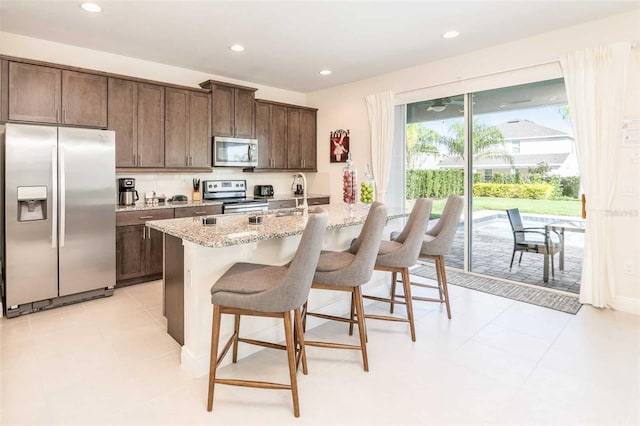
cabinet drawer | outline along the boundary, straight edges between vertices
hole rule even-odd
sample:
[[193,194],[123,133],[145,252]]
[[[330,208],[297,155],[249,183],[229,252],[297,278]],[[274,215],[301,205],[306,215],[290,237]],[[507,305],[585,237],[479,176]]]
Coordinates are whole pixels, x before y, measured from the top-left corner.
[[174,218],[174,208],[169,208],[167,209],[156,209],[127,212],[118,212],[116,215],[116,226],[138,225],[143,224],[147,221],[154,220],[169,219]]
[[209,206],[187,207],[175,209],[175,218],[179,218],[210,215],[222,214],[222,205],[211,205]]
[[268,209],[271,210],[282,209],[291,208],[295,208],[296,206],[296,201],[292,199],[293,200],[272,200],[268,202]]
[[309,198],[308,201],[308,205],[319,205],[330,204],[330,197],[319,197],[317,198]]

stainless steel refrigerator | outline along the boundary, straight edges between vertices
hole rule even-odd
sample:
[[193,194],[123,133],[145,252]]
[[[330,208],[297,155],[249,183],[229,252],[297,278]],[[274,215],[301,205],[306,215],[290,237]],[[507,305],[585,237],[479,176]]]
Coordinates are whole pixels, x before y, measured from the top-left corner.
[[0,127],[3,157],[3,246],[2,251],[3,303],[6,316],[10,317],[38,310],[112,294],[115,283],[115,181],[115,133],[111,131],[78,128],[15,124],[11,123]]

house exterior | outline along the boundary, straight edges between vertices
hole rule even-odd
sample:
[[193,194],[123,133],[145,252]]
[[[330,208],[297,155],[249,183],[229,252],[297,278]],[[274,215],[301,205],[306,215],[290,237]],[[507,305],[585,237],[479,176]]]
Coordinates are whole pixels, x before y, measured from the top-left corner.
[[[562,131],[546,127],[529,120],[512,120],[495,126],[504,137],[506,151],[510,154],[511,158],[481,158],[474,160],[474,173],[480,173],[486,183],[492,181],[494,174],[513,174],[517,171],[523,176],[529,175],[529,170],[538,166],[542,163],[547,164],[550,173],[561,177],[578,176],[579,172],[573,137]],[[446,157],[439,162],[437,167],[441,169],[458,168],[464,168],[464,160],[460,157]]]

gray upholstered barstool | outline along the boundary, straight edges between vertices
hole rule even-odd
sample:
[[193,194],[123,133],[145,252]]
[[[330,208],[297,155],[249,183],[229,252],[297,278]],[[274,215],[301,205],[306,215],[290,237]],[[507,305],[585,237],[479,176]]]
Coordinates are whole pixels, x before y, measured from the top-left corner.
[[306,341],[304,345],[338,349],[361,350],[364,370],[368,372],[368,360],[366,348],[366,341],[361,286],[370,280],[386,222],[387,214],[387,209],[382,203],[376,202],[371,207],[359,237],[354,241],[348,250],[341,252],[322,251],[313,280],[312,289],[316,289],[351,292],[352,307],[357,313],[357,319],[340,317],[306,311],[306,303],[304,311],[306,320],[306,315],[332,320],[350,323],[350,332],[354,323],[358,324],[360,340],[360,346],[330,342]]
[[[299,407],[296,374],[298,360],[297,355],[302,361],[304,375],[307,371],[301,321],[300,308],[307,299],[320,253],[328,218],[327,213],[320,209],[318,213],[310,214],[295,256],[288,266],[276,266],[248,263],[235,263],[211,288],[213,309],[211,351],[208,400],[208,412],[213,409],[214,384],[222,384],[273,389],[291,389],[295,416],[299,417]],[[290,385],[256,381],[215,378],[217,368],[233,344],[233,362],[237,360],[237,342],[242,342],[287,351],[290,376]],[[241,315],[282,318],[284,323],[286,345],[239,338],[240,319]],[[234,331],[218,358],[218,345],[222,313],[235,315]],[[291,311],[293,311],[299,350],[294,341]]]
[[[444,255],[448,253],[453,243],[463,206],[463,198],[459,196],[452,194],[448,198],[441,216],[436,224],[426,232],[419,255],[419,259],[424,260],[434,260],[438,284],[437,286],[413,282],[410,284],[421,287],[438,289],[439,293],[439,299],[415,296],[411,296],[413,300],[436,302],[445,303],[447,311],[448,318],[451,319],[451,313],[444,260]],[[399,296],[395,294],[395,281],[392,285],[392,300]],[[391,240],[398,238],[398,233],[391,233]],[[393,303],[391,303],[391,312],[393,312]]]
[[389,303],[399,303],[406,304],[407,314],[407,319],[389,316],[365,314],[366,318],[392,321],[409,322],[412,341],[416,341],[415,332],[415,326],[413,316],[413,309],[410,294],[409,268],[416,263],[427,225],[432,206],[431,200],[420,198],[415,203],[407,223],[399,235],[392,241],[382,240],[374,269],[392,273],[392,287],[396,281],[398,273],[402,274],[405,294],[409,296],[404,302],[398,302],[391,298],[386,298],[364,295],[363,298]]

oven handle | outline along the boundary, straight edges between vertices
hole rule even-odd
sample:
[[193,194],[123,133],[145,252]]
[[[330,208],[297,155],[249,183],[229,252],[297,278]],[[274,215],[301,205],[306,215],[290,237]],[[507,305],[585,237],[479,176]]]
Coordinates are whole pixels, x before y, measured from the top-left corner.
[[268,204],[260,204],[258,205],[254,204],[252,205],[232,205],[234,206],[226,205],[223,208],[223,213],[226,214],[246,212],[268,211]]

